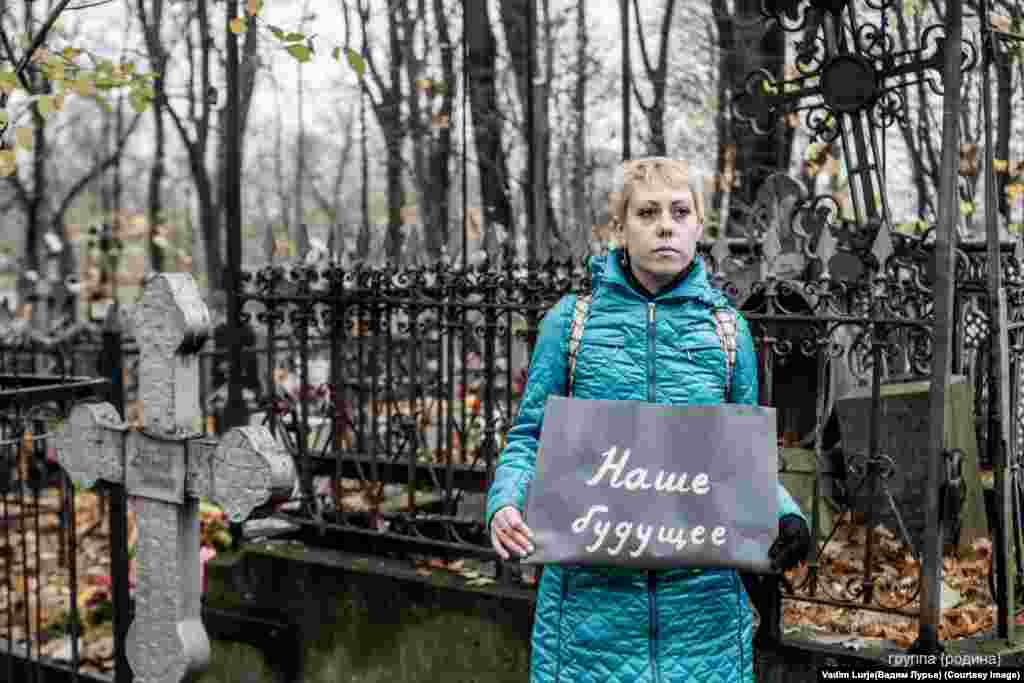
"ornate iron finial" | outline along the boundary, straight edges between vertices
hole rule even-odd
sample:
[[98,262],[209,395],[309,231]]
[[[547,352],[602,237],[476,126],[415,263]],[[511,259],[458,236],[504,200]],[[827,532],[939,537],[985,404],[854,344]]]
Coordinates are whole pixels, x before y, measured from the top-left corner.
[[773,276],[777,273],[776,264],[782,249],[776,222],[771,220],[767,226],[762,238],[762,252],[764,260],[764,270],[765,276],[771,275]]
[[829,268],[832,260],[836,254],[836,240],[828,223],[824,223],[822,227],[815,252],[815,257],[820,261],[822,270],[821,275],[825,277],[831,277]]
[[306,257],[309,253],[311,249],[311,242],[308,225],[304,223],[299,224],[296,234],[296,256],[301,259]]
[[879,272],[883,272],[889,259],[893,255],[894,250],[891,232],[888,226],[880,226],[877,232],[871,252],[877,261],[877,267]]
[[336,233],[338,226],[336,223],[328,227],[328,231],[326,248],[328,253],[328,259],[330,263],[337,263],[337,258],[338,242]]
[[730,251],[727,238],[721,229],[718,236],[715,240],[710,252],[714,267],[713,274],[724,277],[728,275],[728,261],[730,257]]
[[276,252],[276,241],[272,225],[268,223],[265,228],[264,242],[263,246],[266,260],[269,265],[274,265]]

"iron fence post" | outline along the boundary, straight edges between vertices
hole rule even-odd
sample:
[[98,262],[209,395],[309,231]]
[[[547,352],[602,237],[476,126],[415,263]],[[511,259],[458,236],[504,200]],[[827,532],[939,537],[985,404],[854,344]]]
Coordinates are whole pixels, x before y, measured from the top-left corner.
[[108,486],[107,490],[109,495],[110,553],[113,613],[114,653],[114,683],[132,683],[133,675],[127,660],[125,643],[132,618],[132,608],[130,588],[130,561],[128,544],[127,503],[127,494],[122,486]]
[[[242,295],[241,210],[241,141],[239,56],[237,35],[228,28],[226,32],[226,57],[227,67],[226,82],[227,100],[226,104],[227,120],[226,151],[225,221],[227,239],[228,266],[227,270],[229,350],[229,380],[226,405],[223,414],[224,425],[217,427],[225,432],[234,427],[243,426],[249,421],[242,393]],[[226,4],[226,27],[238,16],[237,0],[229,0]]]
[[108,401],[118,409],[122,414],[125,408],[124,401],[124,372],[123,333],[118,306],[115,301],[109,310],[103,325],[100,370],[101,374],[109,381],[108,395]]
[[[939,639],[942,558],[941,519],[939,513],[939,487],[942,482],[942,454],[945,449],[945,412],[946,390],[951,375],[952,327],[951,315],[954,293],[954,247],[958,209],[956,187],[959,158],[958,117],[960,107],[961,63],[960,49],[947,49],[944,56],[943,75],[944,90],[941,169],[939,199],[939,219],[936,231],[934,293],[934,311],[932,375],[929,397],[929,457],[927,462],[925,496],[925,530],[921,569],[922,573],[922,590],[919,637],[913,649],[919,652],[936,652],[942,649]],[[962,0],[951,0],[947,5],[945,45],[960,46],[962,37]]]
[[1015,589],[1016,571],[1012,566],[1011,541],[1016,520],[1012,518],[1011,491],[1013,477],[1008,449],[1007,417],[1009,413],[1009,373],[1006,294],[1002,281],[999,229],[996,218],[999,202],[995,195],[991,125],[991,97],[990,76],[995,48],[989,20],[989,8],[987,0],[980,2],[982,41],[982,93],[985,151],[982,175],[985,189],[985,214],[989,316],[993,330],[990,341],[987,448],[990,461],[994,465],[995,491],[999,523],[995,547],[995,558],[999,571],[997,575],[997,628],[999,637],[1013,640],[1014,629]]
[[[121,486],[109,486],[106,490],[109,500],[110,548],[110,565],[112,588],[114,645],[114,683],[131,683],[133,676],[126,657],[125,641],[131,621],[130,562],[128,544],[127,495]],[[109,309],[103,327],[100,372],[109,382],[107,393],[108,401],[117,408],[120,414],[124,414],[124,378],[123,333],[118,306],[115,300]]]

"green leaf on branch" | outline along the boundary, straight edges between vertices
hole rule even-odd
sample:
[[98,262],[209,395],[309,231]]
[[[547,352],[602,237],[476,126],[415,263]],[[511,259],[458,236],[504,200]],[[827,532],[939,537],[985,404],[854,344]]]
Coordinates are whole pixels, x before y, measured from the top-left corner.
[[6,70],[0,70],[0,93],[7,95],[11,94],[17,87],[18,82],[16,74],[13,71],[4,69]]
[[15,150],[6,149],[2,149],[0,152],[0,177],[8,177],[13,175],[17,172],[16,155]]
[[32,128],[25,126],[17,128],[14,132],[15,142],[17,147],[24,150],[30,150],[33,148],[34,136]]
[[304,41],[306,38],[305,34],[295,32],[289,32],[284,36],[282,40],[289,43],[300,42]]
[[43,95],[38,98],[36,103],[39,114],[45,119],[52,113],[54,109],[52,97],[47,95]]
[[354,50],[350,48],[346,48],[347,59],[351,68],[356,72],[357,76],[361,79],[366,69],[365,59]]
[[130,98],[131,105],[134,111],[141,114],[147,110],[151,100],[143,95],[138,93],[133,93]]
[[273,25],[268,24],[267,27],[271,32],[274,36],[274,37],[280,41],[284,40],[284,31],[278,27]]
[[287,46],[287,52],[300,63],[304,63],[310,61],[311,59],[312,52],[308,46],[301,44],[292,44]]

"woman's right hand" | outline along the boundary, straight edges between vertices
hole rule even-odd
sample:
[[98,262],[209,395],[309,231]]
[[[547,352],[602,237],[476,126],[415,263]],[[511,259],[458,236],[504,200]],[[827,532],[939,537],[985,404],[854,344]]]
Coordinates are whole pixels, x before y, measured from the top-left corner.
[[513,506],[505,506],[497,511],[491,519],[491,538],[493,547],[503,560],[509,560],[511,552],[516,552],[521,558],[533,552],[532,533],[523,520],[518,510]]

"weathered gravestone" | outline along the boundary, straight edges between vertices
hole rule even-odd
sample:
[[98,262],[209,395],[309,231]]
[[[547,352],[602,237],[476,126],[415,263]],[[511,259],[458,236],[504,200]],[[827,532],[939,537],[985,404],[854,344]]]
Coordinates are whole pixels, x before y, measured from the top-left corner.
[[126,655],[137,683],[178,683],[185,675],[201,672],[209,661],[210,644],[200,617],[199,498],[207,499],[221,506],[232,522],[242,522],[258,505],[289,497],[296,477],[292,461],[264,427],[236,427],[218,442],[190,432],[200,414],[198,398],[198,351],[209,332],[210,315],[190,274],[163,274],[150,279],[135,312],[135,334],[141,349],[139,391],[144,414],[142,430],[129,430],[110,403],[86,403],[75,405],[58,438],[58,460],[73,481],[88,488],[100,480],[124,486],[133,499],[138,533],[136,607],[126,644]]
[[[814,449],[790,447],[781,449],[779,476],[780,482],[792,496],[811,524],[815,500],[814,495],[815,479],[819,473]],[[827,458],[821,467],[817,507],[819,519],[818,536],[820,541],[826,540],[832,531],[834,522],[833,515],[834,506],[832,482],[834,475],[831,471],[826,471]]]
[[[881,387],[881,418],[878,425],[880,453],[893,461],[880,469],[893,472],[885,481],[916,550],[922,550],[925,527],[925,490],[928,458],[932,457],[928,444],[929,382],[920,381],[885,384]],[[961,530],[958,542],[960,550],[966,550],[974,539],[988,536],[983,494],[978,472],[977,441],[974,427],[973,386],[964,376],[954,376],[946,394],[945,421],[945,446],[947,450],[959,449],[962,453],[962,474],[966,490],[965,501],[960,512]],[[849,491],[854,492],[860,485],[860,492],[853,496],[853,509],[862,512],[872,511],[873,524],[883,523],[899,536],[900,532],[893,509],[877,477],[871,478],[862,466],[869,449],[871,406],[870,387],[858,389],[846,397],[837,400],[836,407],[840,422],[842,446],[848,467],[852,464],[855,471],[847,473]],[[947,536],[946,543],[954,541]]]

